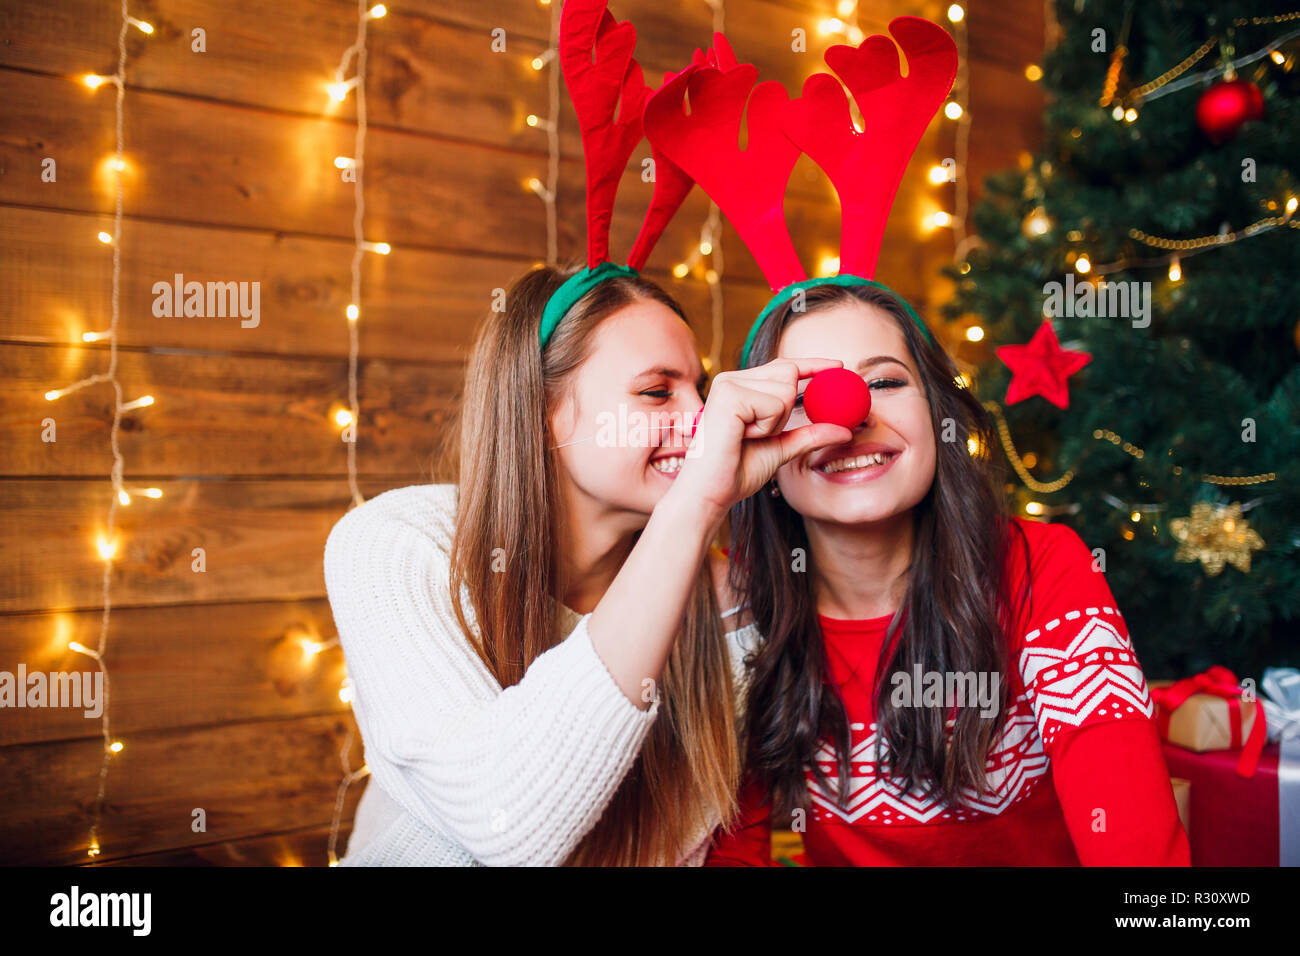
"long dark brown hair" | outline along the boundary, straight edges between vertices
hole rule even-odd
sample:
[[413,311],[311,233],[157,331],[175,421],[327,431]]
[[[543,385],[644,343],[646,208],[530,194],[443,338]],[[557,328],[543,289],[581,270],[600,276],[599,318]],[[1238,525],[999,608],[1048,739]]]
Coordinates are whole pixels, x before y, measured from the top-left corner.
[[[988,455],[996,436],[990,415],[971,392],[959,383],[957,370],[943,349],[926,341],[896,296],[878,286],[824,286],[808,289],[800,312],[793,301],[774,310],[757,333],[749,361],[750,367],[770,361],[785,326],[803,315],[849,302],[883,309],[899,326],[920,374],[937,440],[948,425],[950,441],[936,440],[936,470],[931,488],[913,510],[914,547],[903,602],[889,624],[876,672],[876,766],[882,776],[905,791],[914,787],[960,806],[964,788],[983,793],[988,748],[1002,734],[1009,698],[1007,632],[1012,625],[1006,568],[1010,522],[1002,489],[1002,467]],[[818,785],[827,789],[827,775],[814,757],[823,739],[830,742],[836,754],[838,801],[844,807],[848,798],[851,737],[843,702],[830,680],[814,590],[815,562],[802,518],[784,500],[760,493],[736,505],[731,511],[731,586],[747,600],[764,642],[751,663],[746,724],[746,772],[767,783],[778,821],[810,803],[804,767],[811,766]],[[979,706],[957,707],[949,745],[945,738],[945,721],[955,713],[943,707],[898,707],[890,705],[891,685],[884,675],[911,671],[919,663],[922,672],[1000,674],[996,717],[982,718]],[[790,557],[797,547],[807,556],[807,573],[792,573]]]
[[[458,508],[449,585],[460,626],[503,689],[518,683],[534,660],[555,644],[560,603],[548,599],[564,593],[556,551],[565,520],[550,414],[571,384],[573,372],[589,357],[595,328],[621,308],[643,298],[658,301],[686,320],[683,309],[658,286],[638,276],[609,278],[584,295],[557,327],[543,352],[539,347],[539,324],[546,301],[573,269],[543,268],[526,273],[506,294],[504,311],[491,313],[481,327],[467,365],[464,394],[455,428],[459,432]],[[700,569],[677,639],[660,680],[660,711],[637,759],[601,817],[566,862],[571,865],[647,865],[676,863],[693,831],[708,825],[710,812],[727,823],[733,819],[740,764],[730,665],[708,563]],[[476,627],[472,625],[458,596],[467,589]]]

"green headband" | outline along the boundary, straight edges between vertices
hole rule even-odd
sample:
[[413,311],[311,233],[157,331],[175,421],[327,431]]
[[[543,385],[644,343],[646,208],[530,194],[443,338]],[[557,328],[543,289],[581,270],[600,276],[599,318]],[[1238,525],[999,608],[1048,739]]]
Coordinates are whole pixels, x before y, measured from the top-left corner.
[[617,265],[609,261],[598,264],[595,268],[585,268],[566,279],[554,292],[545,306],[539,330],[540,348],[544,350],[556,327],[573,306],[588,292],[602,281],[619,276],[637,276],[637,271],[631,267]]
[[742,351],[740,366],[744,368],[748,366],[750,351],[759,329],[767,317],[779,306],[789,301],[797,291],[825,285],[842,286],[873,286],[889,293],[898,300],[926,339],[933,345],[934,341],[929,331],[907,301],[892,290],[878,282],[851,274],[841,274],[835,276],[806,279],[789,284],[776,293],[760,313],[751,327]]

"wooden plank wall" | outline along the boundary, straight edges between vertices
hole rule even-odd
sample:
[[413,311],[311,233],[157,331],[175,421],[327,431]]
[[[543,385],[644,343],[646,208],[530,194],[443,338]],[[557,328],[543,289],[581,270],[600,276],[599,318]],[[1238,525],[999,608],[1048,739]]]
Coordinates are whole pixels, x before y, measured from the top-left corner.
[[[347,402],[348,303],[354,193],[331,162],[352,152],[355,98],[333,105],[322,88],[355,33],[356,5],[348,0],[135,0],[131,13],[155,25],[152,37],[129,31],[119,367],[126,400],[149,392],[157,404],[126,415],[118,437],[128,486],[159,486],[165,495],[118,509],[122,546],[111,567],[111,733],[126,743],[109,772],[99,863],[322,864],[351,713],[337,696],[344,669],[337,647],[304,666],[291,629],[334,635],[321,571],[326,533],[349,506],[345,448],[331,414]],[[81,342],[81,332],[109,327],[112,250],[95,238],[113,225],[114,88],[90,91],[77,77],[116,69],[118,5],[97,0],[18,0],[0,9],[0,345],[0,512],[0,670],[83,670],[90,663],[67,643],[98,644],[104,566],[93,547],[110,503],[112,389],[99,384],[49,404],[42,393],[105,370],[107,346]],[[459,382],[464,351],[492,293],[545,254],[545,208],[521,183],[546,171],[546,139],[524,116],[547,113],[546,76],[528,65],[547,45],[550,12],[535,0],[399,0],[370,28],[366,236],[394,244],[393,255],[364,257],[358,460],[363,495],[428,480],[431,459]],[[102,751],[99,722],[67,709],[0,710],[0,863],[83,864]],[[972,185],[1037,142],[1042,101],[1022,69],[1042,56],[1043,8],[1037,0],[969,2]],[[951,186],[930,186],[924,170],[953,151],[953,123],[935,120],[897,197],[878,275],[930,312],[947,293],[934,271],[953,254],[949,232],[923,237],[917,226],[926,203],[951,208]],[[833,13],[834,0],[726,0],[727,33],[738,53],[794,92],[821,61],[817,23]],[[711,10],[703,0],[615,0],[614,13],[638,26],[638,56],[650,77],[681,64],[710,37]],[[180,272],[188,280],[261,282],[261,324],[243,329],[237,319],[154,318],[152,284]],[[791,182],[786,211],[806,264],[835,251],[839,218],[829,183],[804,159]],[[668,272],[697,242],[708,204],[697,189],[661,242],[648,268],[690,309],[707,351],[709,296],[700,275],[674,280]],[[728,229],[724,242],[725,356],[730,360],[767,293],[752,260]],[[581,152],[565,95],[558,236],[562,258],[580,253],[583,240]],[[651,188],[630,172],[619,197],[612,248],[628,250]],[[890,17],[907,12],[941,20],[946,2],[864,3],[860,26],[881,33]],[[791,30],[808,30],[810,53],[791,53]],[[492,53],[489,32],[506,28],[507,52]],[[193,28],[206,29],[206,53],[191,52]],[[57,161],[57,182],[41,182],[44,158]],[[192,831],[192,809],[206,809],[207,832]],[[57,422],[57,442],[40,440],[45,417]],[[193,548],[206,550],[206,572],[192,571]],[[355,785],[345,805],[349,821],[363,785]]]

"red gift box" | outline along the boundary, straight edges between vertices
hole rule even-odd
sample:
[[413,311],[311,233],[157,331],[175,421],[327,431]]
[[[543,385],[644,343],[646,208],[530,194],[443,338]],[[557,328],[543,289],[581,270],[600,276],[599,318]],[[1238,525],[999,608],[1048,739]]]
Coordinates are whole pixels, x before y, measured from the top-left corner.
[[1197,753],[1166,741],[1162,745],[1170,776],[1190,780],[1189,840],[1192,866],[1280,866],[1279,768],[1280,746],[1271,743],[1261,750],[1254,774],[1245,778],[1237,772],[1242,750],[1220,750]]

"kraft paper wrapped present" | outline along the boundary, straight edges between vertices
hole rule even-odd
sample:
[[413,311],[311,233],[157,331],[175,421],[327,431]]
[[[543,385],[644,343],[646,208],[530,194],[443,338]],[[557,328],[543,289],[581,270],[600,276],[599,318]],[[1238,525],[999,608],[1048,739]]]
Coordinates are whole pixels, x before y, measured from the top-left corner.
[[1254,700],[1242,700],[1242,690],[1234,674],[1226,668],[1215,666],[1200,674],[1177,681],[1152,681],[1150,685],[1152,697],[1157,706],[1157,718],[1161,736],[1171,743],[1195,752],[1204,752],[1242,748],[1241,769],[1244,776],[1250,776],[1266,739],[1266,725],[1261,711]]

